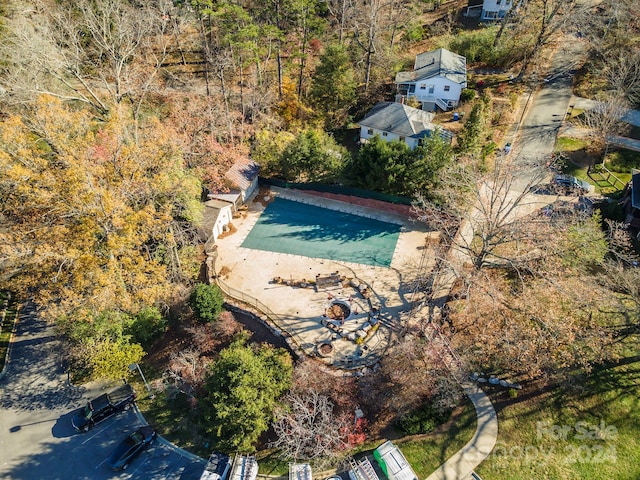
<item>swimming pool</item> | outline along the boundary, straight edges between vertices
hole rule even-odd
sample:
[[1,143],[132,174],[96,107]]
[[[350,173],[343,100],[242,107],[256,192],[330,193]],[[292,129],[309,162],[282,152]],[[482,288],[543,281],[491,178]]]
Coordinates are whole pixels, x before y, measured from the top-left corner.
[[276,197],[265,209],[256,223],[242,243],[242,247],[258,250],[291,254],[337,261],[343,261],[375,266],[390,267],[401,229],[400,225],[390,223],[294,201]]

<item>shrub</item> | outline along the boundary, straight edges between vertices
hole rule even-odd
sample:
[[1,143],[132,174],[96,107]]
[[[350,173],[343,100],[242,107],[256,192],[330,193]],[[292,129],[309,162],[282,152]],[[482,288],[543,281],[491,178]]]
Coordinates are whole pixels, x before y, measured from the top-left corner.
[[609,153],[607,157],[607,163],[606,165],[608,169],[616,173],[631,173],[632,169],[640,167],[640,155],[639,153],[627,150],[622,150]]
[[406,26],[405,33],[405,40],[408,42],[417,42],[423,40],[425,36],[425,32],[423,26],[418,23],[414,23]]
[[433,430],[436,426],[448,420],[452,410],[448,410],[444,412],[439,412],[431,403],[427,403],[422,407],[401,417],[398,423],[400,430],[407,435],[419,434],[424,433],[428,433]]
[[466,88],[462,90],[460,97],[460,102],[465,103],[473,100],[476,96],[476,91],[473,89]]
[[495,37],[495,30],[492,28],[486,28],[481,30],[463,32],[453,37],[450,42],[449,49],[458,54],[466,57],[468,63],[483,63],[489,65],[494,65],[499,63],[500,51],[492,45]]
[[132,336],[134,341],[140,344],[144,347],[148,347],[154,339],[161,335],[166,331],[167,325],[167,321],[156,307],[147,307],[134,316],[132,321],[126,331]]
[[497,146],[494,142],[490,142],[482,147],[482,159],[484,160],[496,150]]
[[610,198],[609,199],[598,204],[597,207],[600,211],[604,219],[608,219],[620,222],[624,221],[625,217],[625,213],[623,207],[616,201]]
[[210,285],[201,283],[196,285],[191,294],[189,301],[190,305],[199,319],[205,322],[210,322],[216,320],[222,311],[222,306],[224,302],[223,294],[217,285]]

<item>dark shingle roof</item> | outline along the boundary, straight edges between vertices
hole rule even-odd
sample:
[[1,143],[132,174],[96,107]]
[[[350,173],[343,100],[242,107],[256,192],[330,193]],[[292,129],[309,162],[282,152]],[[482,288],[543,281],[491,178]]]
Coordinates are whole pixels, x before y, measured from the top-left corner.
[[417,55],[413,71],[399,72],[396,76],[395,83],[402,83],[413,82],[436,77],[444,77],[454,82],[461,84],[466,83],[466,58],[462,56],[445,49],[441,48],[436,50]]
[[434,129],[432,122],[434,114],[398,103],[390,102],[380,102],[372,108],[368,114],[358,123],[363,126],[393,133],[405,137],[411,137],[420,138],[425,136],[427,132]]

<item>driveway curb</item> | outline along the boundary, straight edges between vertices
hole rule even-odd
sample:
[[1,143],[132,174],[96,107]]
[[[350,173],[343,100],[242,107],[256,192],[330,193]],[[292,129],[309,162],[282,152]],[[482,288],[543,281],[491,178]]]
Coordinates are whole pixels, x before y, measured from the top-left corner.
[[16,309],[16,315],[13,324],[10,336],[8,341],[7,352],[6,351],[3,367],[1,372],[0,370],[0,379],[2,379],[5,375],[11,358],[11,354],[14,337],[17,329],[18,324],[20,320],[21,304]]

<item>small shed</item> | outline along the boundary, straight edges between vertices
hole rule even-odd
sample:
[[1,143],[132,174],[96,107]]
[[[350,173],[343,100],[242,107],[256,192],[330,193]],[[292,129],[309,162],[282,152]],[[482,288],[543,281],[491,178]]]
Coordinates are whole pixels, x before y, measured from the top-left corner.
[[373,455],[379,465],[389,480],[418,480],[417,476],[398,447],[395,446],[391,441],[387,441],[374,450]]
[[201,238],[206,242],[213,235],[213,242],[227,229],[232,220],[233,214],[233,204],[227,201],[212,199],[204,202],[204,209],[199,229]]
[[225,173],[225,184],[227,188],[223,191],[212,192],[208,194],[208,198],[230,202],[233,206],[234,212],[251,197],[258,185],[258,176],[260,169],[260,165],[247,157],[243,157],[236,160],[229,170]]

